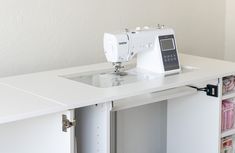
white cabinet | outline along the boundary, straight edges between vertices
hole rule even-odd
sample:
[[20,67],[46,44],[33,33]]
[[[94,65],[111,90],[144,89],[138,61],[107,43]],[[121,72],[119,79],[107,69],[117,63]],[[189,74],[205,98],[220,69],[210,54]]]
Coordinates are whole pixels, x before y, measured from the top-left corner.
[[[129,108],[128,106],[124,107],[124,100],[120,106],[115,108],[127,108],[117,112],[117,123],[116,153],[144,153],[142,152],[151,153],[199,153],[219,153],[220,145],[220,97],[213,97],[207,96],[205,92],[187,92],[180,87],[178,95],[175,88],[173,93],[174,97],[168,96],[167,101],[158,101],[156,100],[163,96],[158,95],[155,99],[157,103],[152,103],[153,98],[154,96],[143,96],[133,97],[127,100],[127,103],[133,105],[133,99],[138,103],[137,107]],[[208,81],[208,82],[216,85],[218,80]],[[198,85],[200,87],[204,87],[206,83]],[[184,95],[181,91],[185,91],[189,95]],[[139,105],[141,101],[147,105]],[[161,94],[164,95],[164,90]],[[170,91],[165,91],[167,94]]]
[[[136,96],[95,105],[78,108],[65,112],[4,124],[0,126],[0,152],[5,153],[50,153],[54,152],[59,153],[153,153],[219,153],[220,145],[220,126],[221,94],[217,97],[212,97],[208,96],[203,92],[198,92],[194,89],[187,87],[181,87],[159,92]],[[69,128],[67,132],[63,132],[62,115],[66,115],[70,121],[76,120],[76,126]],[[219,80],[212,80],[196,86],[203,87],[208,83],[217,84]],[[220,92],[222,86],[219,84]]]
[[[115,153],[214,153],[220,153],[220,147],[221,137],[234,134],[234,129],[225,132],[221,134],[221,100],[234,97],[234,92],[228,93],[222,96],[221,92],[222,77],[235,74],[235,64],[223,61],[188,55],[181,55],[181,64],[188,66],[188,70],[175,75],[165,76],[160,76],[154,79],[132,83],[116,87],[104,88],[98,88],[64,78],[63,76],[83,74],[110,70],[111,67],[106,64],[102,64],[29,74],[4,78],[0,78],[0,153]],[[186,86],[193,85],[201,88],[209,84],[219,85],[219,97],[214,97],[207,96],[205,92],[199,92]],[[63,132],[62,123],[63,115],[66,115],[70,121],[76,120],[76,126],[69,128],[67,132]]]
[[72,138],[74,137],[73,128],[70,129],[69,132],[62,132],[62,114],[66,114],[69,118],[71,116],[73,119],[71,112],[67,110],[67,112],[58,113],[56,114],[50,115],[24,120],[19,121],[11,123],[3,124],[0,127],[0,152],[3,153],[73,153],[74,145],[73,147],[73,142]]

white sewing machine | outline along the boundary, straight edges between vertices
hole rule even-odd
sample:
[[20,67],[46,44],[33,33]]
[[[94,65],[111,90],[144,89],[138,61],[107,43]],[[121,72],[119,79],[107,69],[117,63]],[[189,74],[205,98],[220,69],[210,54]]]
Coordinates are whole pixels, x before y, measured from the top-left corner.
[[[147,28],[124,32],[120,33],[104,33],[104,49],[106,57],[108,62],[112,62],[115,68],[114,74],[113,71],[101,72],[83,75],[76,76],[66,76],[66,78],[76,81],[84,83],[90,85],[104,88],[116,86],[153,79],[157,77],[161,77],[164,78],[165,74],[177,73],[181,71],[177,50],[174,32],[172,28],[165,28],[161,26],[155,28]],[[133,67],[128,69],[123,69],[122,63],[130,61],[137,53],[137,67],[133,69]]]
[[156,73],[160,73],[169,74],[176,73],[181,71],[180,64],[177,51],[177,46],[176,44],[174,30],[170,28],[165,28],[164,26],[160,26],[156,28],[150,28],[146,27],[142,29],[138,28],[138,29],[132,31],[128,31],[120,33],[104,33],[104,49],[106,58],[108,62],[112,62],[115,68],[115,72],[119,72],[122,67],[121,65],[123,62],[127,62],[133,58],[137,53],[137,68],[149,71]]

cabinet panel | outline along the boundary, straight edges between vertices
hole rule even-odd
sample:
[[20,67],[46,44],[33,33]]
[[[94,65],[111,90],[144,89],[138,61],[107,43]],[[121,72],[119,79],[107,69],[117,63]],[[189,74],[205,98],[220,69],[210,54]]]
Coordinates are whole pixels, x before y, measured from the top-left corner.
[[220,102],[220,98],[217,98],[208,96],[203,92],[199,92],[193,95],[180,98],[172,99],[168,101],[167,120],[167,153],[189,153],[187,152],[194,153],[219,153],[220,142],[220,107],[221,103]]
[[68,132],[62,132],[62,114],[66,114],[69,118],[71,114],[72,116],[71,112],[67,112],[61,113],[34,118],[15,122],[6,124],[0,125],[0,152],[3,153],[72,153],[73,151],[73,138],[72,132],[73,128],[68,130]]
[[76,149],[75,153],[110,153],[110,112],[112,107],[111,102],[107,102],[109,103],[105,103],[96,105],[88,106],[83,108],[79,108],[75,110],[77,124],[76,127]]

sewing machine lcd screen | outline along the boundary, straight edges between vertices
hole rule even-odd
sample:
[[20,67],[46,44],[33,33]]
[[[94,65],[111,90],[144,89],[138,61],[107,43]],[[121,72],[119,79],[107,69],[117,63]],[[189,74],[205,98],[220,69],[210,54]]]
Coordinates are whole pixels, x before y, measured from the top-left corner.
[[161,45],[162,49],[162,51],[176,50],[175,49],[174,39],[172,38],[168,38],[170,39],[164,39],[160,40]]
[[177,54],[176,46],[175,42],[174,35],[162,35],[164,36],[159,36],[160,50],[161,50],[163,65],[164,65],[164,69],[165,71],[169,71],[179,69],[179,62]]

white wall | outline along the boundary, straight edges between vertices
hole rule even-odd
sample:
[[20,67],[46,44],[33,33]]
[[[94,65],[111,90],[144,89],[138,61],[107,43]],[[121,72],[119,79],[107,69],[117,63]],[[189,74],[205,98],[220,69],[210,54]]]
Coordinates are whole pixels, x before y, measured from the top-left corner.
[[235,8],[235,1],[233,0],[226,0],[226,39],[225,54],[225,58],[226,60],[235,61],[235,46],[234,48],[235,42]]
[[100,62],[105,60],[102,47],[102,36],[105,31],[112,31],[122,29],[128,27],[133,27],[147,25],[152,25],[158,23],[163,23],[174,28],[176,32],[180,51],[204,56],[208,56],[220,58],[223,57],[224,37],[224,9],[225,2],[222,0],[177,0],[175,1],[169,0],[101,0],[97,1],[91,0],[0,0],[0,77],[5,76],[39,71],[85,64]]

